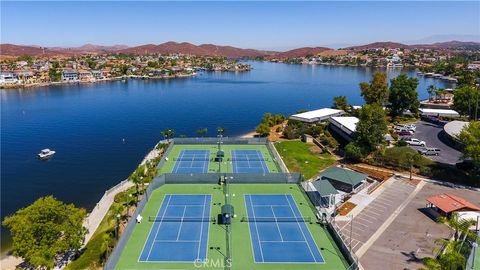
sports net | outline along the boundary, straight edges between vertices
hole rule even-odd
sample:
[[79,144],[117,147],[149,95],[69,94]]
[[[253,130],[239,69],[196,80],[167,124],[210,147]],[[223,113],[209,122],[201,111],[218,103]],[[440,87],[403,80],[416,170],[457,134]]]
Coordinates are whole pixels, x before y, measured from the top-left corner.
[[231,161],[269,161],[269,159],[267,158],[251,157],[233,157],[226,160]]
[[299,218],[291,217],[280,218],[266,217],[242,217],[241,222],[306,222],[311,223],[312,221],[311,217],[297,217]]
[[148,220],[150,221],[148,222],[215,222],[216,220],[216,218],[212,217],[182,217],[163,217],[153,216],[149,216]]
[[213,158],[197,157],[183,157],[181,158],[173,158],[173,161],[211,161],[215,160]]

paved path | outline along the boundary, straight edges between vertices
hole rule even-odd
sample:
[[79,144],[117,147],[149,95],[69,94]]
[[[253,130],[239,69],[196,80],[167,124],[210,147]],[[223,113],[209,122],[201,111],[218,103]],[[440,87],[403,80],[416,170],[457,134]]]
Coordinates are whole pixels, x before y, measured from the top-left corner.
[[359,213],[353,217],[353,220],[346,222],[337,222],[340,229],[340,233],[346,244],[351,246],[352,251],[359,256],[358,252],[364,245],[370,241],[371,237],[375,235],[377,231],[382,229],[384,227],[390,216],[397,212],[397,211],[402,204],[409,196],[415,188],[415,187],[404,180],[391,179],[392,182],[387,186],[386,186],[384,191],[379,195]]
[[126,190],[135,185],[131,182],[125,180],[118,185],[111,189],[105,192],[104,196],[100,200],[95,207],[84,221],[83,226],[87,228],[88,232],[85,238],[85,244],[88,242],[96,230],[107,213],[114,200],[115,195]]

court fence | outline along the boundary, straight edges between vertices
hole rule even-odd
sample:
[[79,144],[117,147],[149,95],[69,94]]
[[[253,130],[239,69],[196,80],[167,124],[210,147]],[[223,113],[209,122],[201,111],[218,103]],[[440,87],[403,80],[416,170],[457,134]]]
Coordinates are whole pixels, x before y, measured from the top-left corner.
[[172,139],[173,143],[178,144],[216,144],[220,141],[224,144],[238,144],[242,145],[249,144],[258,145],[267,144],[267,138],[250,138],[228,137],[221,137],[223,138],[215,137],[200,137],[194,138],[188,137],[190,138],[176,138]]
[[298,173],[289,173],[285,174],[281,173],[271,174],[236,173],[211,173],[207,174],[201,173],[193,174],[195,173],[181,174],[166,173],[156,177],[152,181],[148,186],[134,213],[128,223],[120,239],[117,243],[112,253],[105,264],[104,269],[114,269],[120,258],[120,256],[128,241],[133,231],[136,224],[136,217],[141,214],[153,191],[166,184],[218,184],[220,177],[227,177],[229,182],[233,184],[255,184],[270,183],[297,184],[302,181],[302,176]]
[[268,142],[267,145],[267,147],[271,155],[273,156],[276,161],[276,163],[282,173],[289,173],[288,169],[285,164],[283,160],[276,149],[272,142]]

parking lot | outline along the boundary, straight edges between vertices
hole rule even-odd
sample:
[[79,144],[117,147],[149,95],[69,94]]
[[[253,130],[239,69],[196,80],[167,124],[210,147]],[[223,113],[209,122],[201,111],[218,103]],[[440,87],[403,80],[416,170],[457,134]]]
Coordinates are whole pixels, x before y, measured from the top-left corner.
[[453,231],[447,226],[437,222],[425,211],[428,197],[444,193],[460,196],[469,201],[475,205],[480,205],[480,197],[478,191],[466,189],[449,187],[427,182],[423,187],[400,213],[388,227],[360,258],[361,263],[364,269],[419,269],[423,267],[422,260],[425,257],[429,257],[433,256],[433,249],[439,245],[435,243],[435,239],[441,239],[450,237]]
[[[460,161],[461,153],[457,150],[449,146],[439,139],[440,133],[443,129],[443,127],[427,122],[423,121],[415,122],[416,128],[416,132],[412,137],[426,142],[426,147],[431,147],[440,149],[440,154],[437,156],[426,156],[429,158],[436,161],[443,163],[450,164],[454,164]],[[416,146],[410,146],[416,150],[422,147]]]
[[377,197],[357,215],[353,218],[353,222],[341,221],[337,223],[340,229],[340,233],[345,242],[349,244],[351,240],[352,251],[355,252],[359,250],[362,246],[377,230],[389,217],[409,195],[416,187],[403,180],[392,180],[391,184]]

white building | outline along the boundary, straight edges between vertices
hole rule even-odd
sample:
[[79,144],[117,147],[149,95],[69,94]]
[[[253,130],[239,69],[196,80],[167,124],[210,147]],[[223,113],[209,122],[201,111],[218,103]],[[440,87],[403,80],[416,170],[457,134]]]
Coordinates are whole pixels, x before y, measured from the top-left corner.
[[359,120],[357,117],[332,117],[328,120],[331,124],[331,128],[337,133],[344,138],[349,141],[353,139],[357,124],[358,124]]
[[73,69],[66,69],[62,71],[62,81],[78,81],[79,79],[79,75],[77,71]]
[[13,84],[15,84],[19,82],[18,78],[15,73],[9,72],[1,72],[0,75],[0,85]]
[[290,119],[312,124],[314,123],[318,123],[326,120],[330,118],[331,117],[340,116],[346,113],[342,110],[327,108],[323,108],[317,110],[309,111],[297,114],[290,116]]
[[424,108],[420,108],[419,110],[421,114],[422,115],[427,116],[446,117],[459,117],[460,115],[459,113],[454,110],[448,109],[438,109]]

